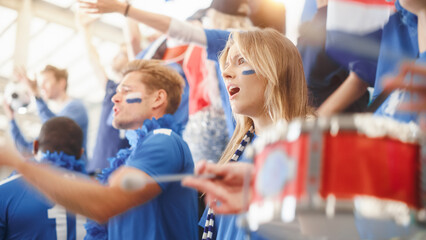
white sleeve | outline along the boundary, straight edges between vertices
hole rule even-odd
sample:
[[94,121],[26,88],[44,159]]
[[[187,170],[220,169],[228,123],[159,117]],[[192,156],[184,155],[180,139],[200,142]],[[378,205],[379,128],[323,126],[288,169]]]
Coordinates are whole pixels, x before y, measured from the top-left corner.
[[198,44],[196,45],[201,45],[202,47],[206,47],[207,45],[207,41],[205,33],[203,29],[203,28],[195,26],[187,22],[178,20],[173,18],[172,19],[167,33],[170,37],[184,42]]

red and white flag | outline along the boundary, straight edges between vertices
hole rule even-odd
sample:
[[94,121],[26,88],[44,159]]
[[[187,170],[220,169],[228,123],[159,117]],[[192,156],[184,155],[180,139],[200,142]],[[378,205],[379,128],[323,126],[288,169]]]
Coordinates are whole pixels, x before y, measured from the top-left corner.
[[332,31],[342,31],[344,32],[362,35],[375,31],[383,27],[386,23],[391,15],[395,10],[394,3],[384,0],[330,0],[328,4],[327,21],[327,30]]

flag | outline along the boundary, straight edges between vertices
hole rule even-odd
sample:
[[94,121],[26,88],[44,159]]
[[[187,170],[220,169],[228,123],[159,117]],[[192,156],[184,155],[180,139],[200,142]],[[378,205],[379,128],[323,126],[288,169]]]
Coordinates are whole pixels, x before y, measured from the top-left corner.
[[394,3],[383,0],[330,0],[328,4],[327,23],[326,51],[332,58],[350,70],[354,72],[371,86],[374,86],[375,76],[377,64],[377,59],[379,54],[382,29],[389,19],[389,18],[395,11]]

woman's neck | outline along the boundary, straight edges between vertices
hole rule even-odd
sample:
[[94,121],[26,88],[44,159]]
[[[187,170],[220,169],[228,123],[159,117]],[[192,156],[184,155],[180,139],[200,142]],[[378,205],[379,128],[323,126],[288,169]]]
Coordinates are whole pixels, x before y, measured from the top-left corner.
[[256,135],[260,136],[265,129],[266,128],[273,123],[272,119],[271,118],[268,114],[264,114],[264,115],[257,117],[252,117],[253,122],[255,127],[255,131]]

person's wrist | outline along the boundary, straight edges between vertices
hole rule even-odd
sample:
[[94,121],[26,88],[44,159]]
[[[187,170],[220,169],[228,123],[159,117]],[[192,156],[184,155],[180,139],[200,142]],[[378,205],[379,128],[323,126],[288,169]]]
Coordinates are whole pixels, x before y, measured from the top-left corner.
[[124,14],[126,10],[126,8],[129,3],[128,3],[124,1],[117,1],[116,4],[117,4],[115,10],[116,10],[115,12],[119,13],[124,15]]
[[6,116],[10,123],[13,123],[11,122],[15,121],[15,117],[13,113],[9,113],[11,114],[6,114]]
[[126,18],[127,17],[129,13],[130,7],[131,9],[131,4],[130,3],[126,3],[125,6],[125,8],[123,14]]

